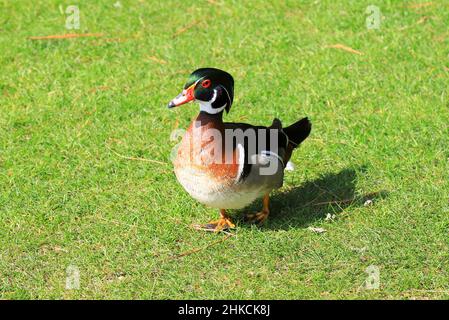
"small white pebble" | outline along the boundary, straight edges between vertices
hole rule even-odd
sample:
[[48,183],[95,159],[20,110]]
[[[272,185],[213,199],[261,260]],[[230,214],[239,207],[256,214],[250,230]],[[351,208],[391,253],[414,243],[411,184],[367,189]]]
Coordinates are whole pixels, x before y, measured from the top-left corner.
[[364,204],[365,207],[369,206],[373,204],[373,201],[370,199],[369,199],[365,201]]
[[325,221],[334,220],[336,216],[335,214],[327,213],[325,220]]
[[327,231],[323,228],[315,227],[308,227],[308,231],[309,230],[316,233],[323,233]]
[[349,249],[351,249],[351,250],[356,252],[360,254],[362,254],[366,251],[367,251],[368,248],[365,246],[360,248],[358,247],[354,247],[350,246]]
[[294,163],[290,161],[288,161],[286,165],[285,170],[290,171],[294,171],[295,169]]

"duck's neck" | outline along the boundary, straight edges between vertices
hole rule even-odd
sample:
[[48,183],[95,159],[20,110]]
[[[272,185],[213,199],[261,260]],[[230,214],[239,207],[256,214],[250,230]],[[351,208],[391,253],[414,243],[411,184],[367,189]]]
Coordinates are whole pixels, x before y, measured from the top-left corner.
[[223,122],[222,118],[223,114],[223,112],[220,112],[216,114],[210,114],[206,112],[202,111],[200,111],[195,121],[199,121],[201,123],[201,127],[202,126],[213,124],[217,125],[218,124],[222,124]]

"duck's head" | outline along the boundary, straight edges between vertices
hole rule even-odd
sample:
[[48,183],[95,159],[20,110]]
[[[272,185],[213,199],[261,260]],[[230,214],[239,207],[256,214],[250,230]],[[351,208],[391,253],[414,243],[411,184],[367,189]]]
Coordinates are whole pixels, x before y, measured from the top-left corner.
[[209,114],[219,114],[224,110],[229,111],[233,102],[234,88],[234,81],[232,76],[228,72],[213,68],[202,68],[193,72],[189,77],[184,87],[184,90],[168,104],[168,108],[174,108],[192,101],[197,101],[200,105],[200,110]]

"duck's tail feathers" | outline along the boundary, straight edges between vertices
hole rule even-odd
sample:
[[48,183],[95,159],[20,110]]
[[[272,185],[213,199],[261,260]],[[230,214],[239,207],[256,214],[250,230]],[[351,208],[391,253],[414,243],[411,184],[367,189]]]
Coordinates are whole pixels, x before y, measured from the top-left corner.
[[286,134],[288,138],[290,143],[293,147],[294,148],[300,145],[309,135],[311,131],[311,127],[312,127],[311,123],[307,117],[304,118],[287,127],[283,128],[284,133]]

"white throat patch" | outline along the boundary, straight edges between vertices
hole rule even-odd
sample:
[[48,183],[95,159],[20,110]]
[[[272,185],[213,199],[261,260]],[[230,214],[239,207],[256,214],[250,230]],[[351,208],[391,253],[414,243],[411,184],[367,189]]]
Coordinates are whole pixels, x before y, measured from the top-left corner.
[[216,100],[218,92],[214,88],[214,94],[211,100],[209,101],[205,101],[197,100],[197,101],[200,105],[200,111],[203,111],[209,114],[216,114],[224,110],[227,104],[226,102],[222,107],[218,108],[214,108],[212,107],[212,103]]

